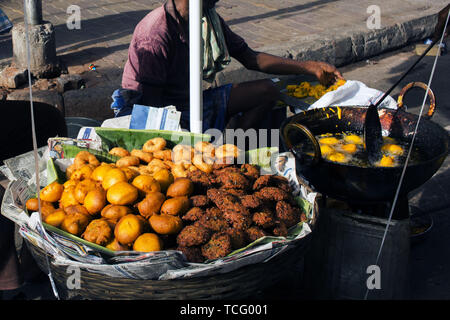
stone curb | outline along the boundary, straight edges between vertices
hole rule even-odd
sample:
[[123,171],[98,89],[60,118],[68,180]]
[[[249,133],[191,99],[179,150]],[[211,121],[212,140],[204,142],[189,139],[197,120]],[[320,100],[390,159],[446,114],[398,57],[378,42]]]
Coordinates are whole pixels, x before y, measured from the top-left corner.
[[[433,33],[437,20],[437,14],[425,16],[375,30],[362,31],[349,31],[342,33],[331,34],[324,36],[317,35],[307,36],[299,38],[292,45],[292,42],[284,46],[270,47],[267,46],[258,50],[261,51],[283,57],[299,60],[314,60],[327,62],[338,67],[373,57],[374,56],[403,47],[407,45],[427,38]],[[267,74],[257,72],[248,70],[238,63],[234,61],[229,67],[218,75],[218,84],[232,83],[255,80],[263,78],[267,78]]]

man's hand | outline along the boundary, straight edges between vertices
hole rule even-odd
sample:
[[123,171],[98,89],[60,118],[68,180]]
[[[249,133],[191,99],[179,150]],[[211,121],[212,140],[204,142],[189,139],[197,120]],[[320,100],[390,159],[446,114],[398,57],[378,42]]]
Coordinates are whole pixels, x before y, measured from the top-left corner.
[[340,72],[334,66],[324,62],[311,62],[311,73],[316,76],[320,83],[325,86],[328,86],[333,84],[338,80],[343,78]]
[[[449,11],[450,7],[450,3],[448,6],[441,10],[438,14],[438,22],[435,28],[435,31],[433,37],[434,40],[439,39],[441,38],[442,34],[444,31],[445,25]],[[446,29],[444,37],[447,37],[450,29],[449,24]]]

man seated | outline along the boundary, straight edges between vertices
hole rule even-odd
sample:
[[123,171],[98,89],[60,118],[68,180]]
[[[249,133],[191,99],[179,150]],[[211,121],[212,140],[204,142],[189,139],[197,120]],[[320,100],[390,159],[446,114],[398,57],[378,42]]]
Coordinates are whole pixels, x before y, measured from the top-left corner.
[[[141,92],[140,103],[145,105],[159,107],[174,105],[182,114],[181,127],[189,130],[189,0],[168,0],[165,4],[149,13],[135,28],[122,78],[122,88]],[[203,71],[203,79],[212,83],[216,74],[229,64],[231,56],[248,69],[278,75],[294,75],[303,74],[314,75],[323,84],[331,84],[342,77],[339,71],[333,66],[323,62],[309,61],[299,61],[283,58],[252,50],[241,36],[234,33],[214,9],[217,0],[203,0],[203,38],[205,55]],[[205,90],[203,98],[203,129],[214,128],[223,130],[234,115],[241,115],[238,127],[243,129],[254,128],[261,128],[264,119],[269,116],[278,99],[279,91],[269,79],[230,84],[216,88]]]

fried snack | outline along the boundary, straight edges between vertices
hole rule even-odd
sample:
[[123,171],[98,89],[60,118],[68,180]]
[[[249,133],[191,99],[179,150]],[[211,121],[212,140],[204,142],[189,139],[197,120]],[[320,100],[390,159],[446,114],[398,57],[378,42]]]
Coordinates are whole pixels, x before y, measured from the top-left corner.
[[152,229],[157,233],[163,235],[170,235],[179,233],[183,227],[183,223],[180,217],[176,216],[161,214],[163,215],[154,214],[149,218],[149,222]]
[[153,178],[160,184],[161,192],[166,193],[169,186],[174,182],[174,178],[171,172],[167,169],[161,169],[159,170],[153,174]]
[[212,188],[207,191],[207,195],[210,200],[224,213],[231,213],[229,214],[235,213],[239,215],[243,215],[247,216],[250,214],[247,208],[246,208],[240,203],[239,198],[229,193],[222,190]]
[[238,158],[240,154],[240,150],[235,145],[231,144],[225,144],[220,146],[215,149],[215,156],[217,159],[219,163],[227,163],[229,162],[225,160],[228,160],[233,159],[233,161]]
[[212,203],[211,202],[206,195],[194,195],[189,198],[190,202],[192,207],[201,207],[203,208],[208,206]]
[[177,144],[172,150],[172,155],[173,159],[172,159],[174,163],[191,163],[191,161],[194,155],[194,150],[195,149],[188,145]]
[[66,214],[62,208],[58,209],[56,209],[56,210],[49,214],[45,217],[44,222],[52,226],[59,228],[63,222],[66,216]]
[[264,187],[258,191],[254,193],[257,197],[263,200],[276,201],[287,200],[291,197],[290,196],[287,192],[282,190],[282,189],[275,187]]
[[113,230],[108,222],[104,219],[95,219],[90,222],[81,236],[81,237],[87,241],[103,246],[107,244],[112,240],[113,236]]
[[101,216],[106,219],[112,222],[116,223],[124,216],[130,214],[134,213],[133,212],[131,208],[127,206],[122,206],[110,204],[106,205],[101,211]]
[[357,146],[354,144],[346,144],[341,147],[342,151],[346,152],[344,153],[352,154],[356,153],[357,149]]
[[125,167],[119,168],[125,173],[126,179],[127,177],[127,182],[130,182],[135,178],[140,175],[139,169],[138,171],[137,169],[136,171],[135,166],[128,166],[130,167]]
[[127,150],[121,147],[113,147],[108,153],[112,155],[116,156],[120,158],[131,155],[129,154],[131,153]]
[[229,189],[240,189],[245,190],[249,188],[250,187],[250,183],[248,179],[242,174],[237,172],[221,172],[221,173],[217,175],[217,179],[218,183],[220,183],[222,188]]
[[129,214],[121,218],[117,224],[114,229],[114,237],[118,240],[120,244],[129,246],[143,233],[144,229],[144,221],[139,218],[139,216],[133,214]]
[[285,224],[287,228],[288,228],[300,222],[300,210],[292,205],[285,201],[280,201],[276,203],[275,213],[276,217]]
[[104,189],[100,188],[96,188],[88,192],[84,200],[84,205],[90,215],[94,215],[98,213],[105,207],[106,203],[106,192]]
[[196,143],[195,142],[194,148],[195,152],[202,154],[205,157],[210,158],[214,158],[215,156],[215,149],[214,145],[209,142],[205,141],[200,141]]
[[153,154],[142,150],[137,149],[133,149],[130,155],[134,156],[140,159],[140,161],[141,161],[148,164],[150,162],[153,160]]
[[72,187],[76,187],[76,186],[79,182],[78,180],[74,180],[70,179],[66,181],[63,185],[64,189]]
[[106,196],[109,203],[117,205],[128,205],[133,203],[137,200],[138,196],[138,189],[132,185],[126,182],[118,182],[108,189]]
[[77,183],[75,187],[74,194],[77,201],[82,204],[84,203],[86,195],[91,191],[97,188],[99,188],[99,185],[97,185],[96,181],[92,179],[86,179]]
[[395,161],[393,157],[384,155],[383,154],[382,158],[377,165],[377,166],[382,167],[393,167],[395,165]]
[[187,176],[194,184],[194,188],[197,194],[201,194],[205,192],[206,192],[206,190],[214,186],[215,182],[215,178],[214,175],[205,173],[200,170],[195,171],[189,172],[188,171]]
[[[39,209],[39,203],[37,198],[31,198],[27,200],[25,205],[28,211],[35,212],[37,212]],[[41,207],[48,206],[54,208],[52,203],[47,201],[43,201],[41,198]]]
[[348,162],[349,158],[343,153],[339,152],[334,152],[328,155],[327,155],[326,159],[333,162],[344,163]]
[[71,179],[72,174],[76,171],[76,167],[75,164],[71,164],[71,165],[67,167],[66,172],[66,177],[67,179]]
[[202,226],[214,232],[217,232],[225,229],[229,227],[229,225],[227,221],[220,210],[211,210],[207,209],[205,215],[204,213],[196,223],[197,224]]
[[253,190],[259,190],[265,187],[275,187],[279,188],[288,193],[292,193],[292,189],[289,184],[289,181],[285,177],[274,175],[261,175],[253,184]]
[[240,189],[228,188],[224,188],[223,186],[219,189],[222,190],[226,192],[239,198],[240,198],[246,195],[246,190]]
[[84,231],[91,220],[90,216],[87,210],[83,206],[79,205],[69,206],[69,207],[65,208],[66,216],[63,221],[61,225],[61,229],[70,233],[74,235],[79,236]]
[[362,137],[354,134],[349,134],[351,135],[345,135],[344,137],[344,141],[347,143],[362,145],[364,142]]
[[187,261],[195,263],[201,263],[205,261],[205,259],[202,254],[201,249],[201,248],[197,246],[185,247],[180,246],[176,248],[176,250],[181,251],[185,256]]
[[186,178],[176,178],[173,183],[168,187],[166,195],[169,197],[178,197],[185,196],[189,197],[194,191],[194,187],[193,183],[190,179]]
[[251,209],[255,209],[262,205],[263,201],[253,194],[248,194],[240,197],[241,204],[245,207]]
[[269,210],[265,210],[263,211],[259,211],[254,213],[252,217],[252,221],[258,226],[264,229],[270,228],[270,227],[274,226],[275,221],[273,213]]
[[215,233],[207,243],[201,247],[202,255],[207,259],[215,259],[224,257],[232,252],[232,246],[230,237],[227,233],[221,232],[223,233]]
[[146,194],[146,196],[142,201],[137,204],[137,207],[139,212],[143,217],[147,219],[153,215],[159,213],[162,205],[165,201],[166,199],[165,195],[160,192],[151,192]]
[[165,139],[160,137],[156,137],[145,142],[142,148],[142,149],[144,152],[153,153],[157,151],[163,150],[166,146],[167,143]]
[[148,164],[149,169],[153,172],[156,172],[156,168],[160,168],[171,169],[170,165],[166,162],[160,159],[157,159],[155,158],[150,162]]
[[114,168],[105,173],[102,183],[102,187],[106,190],[107,190],[115,184],[119,182],[124,182],[128,181],[127,177],[123,170],[122,170],[118,168]]
[[172,151],[169,149],[163,149],[165,150],[160,150],[153,152],[153,157],[157,159],[159,159],[165,161],[172,161]]
[[177,237],[177,244],[182,247],[188,247],[201,245],[205,243],[209,240],[211,235],[209,230],[201,226],[197,225],[188,225],[181,230]]
[[60,184],[56,181],[52,183],[43,188],[40,192],[40,199],[44,201],[51,202],[55,202],[59,201],[62,195],[64,188],[62,184]]
[[135,156],[129,155],[130,156],[125,156],[116,161],[116,166],[120,168],[125,167],[132,166],[136,166],[140,164],[140,160],[139,158]]
[[76,156],[74,160],[74,164],[76,169],[79,169],[88,164],[89,164],[95,167],[100,165],[100,163],[94,155],[87,151],[80,151]]
[[210,157],[207,156],[201,153],[195,153],[192,159],[192,162],[195,167],[202,171],[206,173],[210,173],[214,170],[213,169],[214,158]]
[[95,168],[92,173],[90,178],[101,183],[103,180],[105,176],[110,170],[114,168],[112,165],[108,164],[101,164],[101,165]]
[[108,249],[115,251],[129,251],[129,246],[124,245],[120,244],[120,243],[114,236],[113,240],[108,243],[105,247]]
[[189,209],[186,214],[183,215],[182,218],[183,221],[192,222],[198,221],[204,214],[205,216],[205,211],[202,209],[198,207],[194,207],[190,209]]
[[245,231],[240,229],[232,228],[226,228],[224,232],[228,234],[230,237],[232,248],[234,250],[244,247],[248,242],[247,235]]
[[272,233],[276,236],[286,237],[288,234],[288,229],[283,221],[276,220],[274,226],[273,230],[272,228]]
[[175,179],[180,178],[184,178],[188,177],[188,175],[189,171],[186,168],[184,164],[180,162],[181,163],[176,163],[171,169],[171,171]]
[[252,222],[251,216],[250,216],[246,214],[237,213],[237,212],[230,210],[232,211],[225,211],[223,212],[223,216],[228,223],[234,228],[242,230],[245,230],[251,226]]
[[139,190],[141,195],[144,195],[151,192],[159,192],[161,191],[161,187],[159,183],[152,176],[146,175],[139,175],[133,179],[132,184],[135,187]]
[[388,155],[393,156],[399,156],[403,155],[404,151],[402,147],[401,146],[396,144],[392,144],[388,143],[389,144],[384,144],[381,149],[382,152]]
[[260,228],[256,226],[252,226],[245,230],[248,238],[250,242],[256,241],[258,239],[262,237],[270,235],[267,232]]
[[133,248],[134,251],[145,252],[159,251],[163,249],[163,243],[161,239],[159,238],[157,234],[153,233],[145,233],[141,235],[134,241]]
[[258,166],[250,164],[242,164],[241,166],[241,170],[242,174],[252,182],[253,182],[260,177],[260,170]]
[[168,199],[162,204],[160,212],[163,214],[173,215],[180,216],[184,215],[189,209],[190,207],[190,203],[188,197],[184,196],[180,196],[182,197],[176,197]]
[[89,179],[91,176],[95,168],[93,165],[87,164],[78,169],[74,171],[70,177],[70,179],[77,180],[82,180]]
[[79,203],[75,196],[75,186],[70,186],[66,188],[65,188],[63,192],[60,200],[59,203],[60,208],[66,209],[65,208],[67,207],[80,204]]

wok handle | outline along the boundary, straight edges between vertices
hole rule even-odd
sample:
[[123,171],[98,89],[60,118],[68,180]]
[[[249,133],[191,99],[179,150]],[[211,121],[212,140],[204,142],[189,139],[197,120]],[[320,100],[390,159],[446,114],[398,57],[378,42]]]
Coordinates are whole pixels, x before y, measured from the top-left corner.
[[427,119],[431,119],[431,118],[434,114],[436,106],[436,101],[435,96],[432,90],[425,83],[421,82],[412,82],[408,84],[401,90],[401,91],[397,101],[398,108],[403,108],[404,104],[403,100],[406,93],[411,89],[415,87],[424,89],[426,92],[428,89],[428,95],[430,99],[430,105],[427,114],[423,116]]
[[293,148],[294,147],[289,137],[289,132],[293,130],[299,131],[305,136],[309,139],[313,146],[314,150],[314,157],[312,163],[315,164],[321,159],[321,151],[320,146],[314,135],[312,133],[306,126],[296,123],[288,123],[283,130],[283,134],[284,140],[288,149],[289,150],[295,154],[296,153]]

